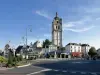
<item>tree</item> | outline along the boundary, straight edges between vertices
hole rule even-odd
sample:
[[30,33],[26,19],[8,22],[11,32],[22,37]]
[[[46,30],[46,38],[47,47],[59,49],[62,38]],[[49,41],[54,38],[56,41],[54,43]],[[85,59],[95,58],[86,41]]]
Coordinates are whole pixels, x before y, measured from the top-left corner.
[[6,63],[7,61],[7,59],[5,57],[1,56],[0,57],[0,63]]
[[0,56],[3,56],[4,53],[1,49],[0,52]]
[[7,44],[5,46],[5,50],[8,50],[10,46],[11,45]]
[[43,48],[47,47],[48,49],[48,44],[49,46],[52,42],[48,40],[50,39],[45,39],[47,40],[43,41]]
[[95,47],[91,47],[88,53],[91,57],[91,58],[97,54]]
[[2,68],[2,63],[7,63],[7,59],[5,57],[1,56],[0,57],[0,61],[1,65],[0,65]]
[[12,66],[14,57],[13,53],[11,49],[9,49],[8,59],[8,63],[6,64],[10,65],[10,68]]

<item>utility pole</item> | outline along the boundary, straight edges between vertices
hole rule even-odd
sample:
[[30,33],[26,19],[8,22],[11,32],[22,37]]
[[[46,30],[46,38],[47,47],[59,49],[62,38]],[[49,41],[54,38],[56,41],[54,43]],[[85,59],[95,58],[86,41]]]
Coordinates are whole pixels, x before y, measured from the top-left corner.
[[26,29],[26,48],[25,55],[25,59],[28,59],[26,58],[27,54],[27,27]]
[[[26,59],[27,53],[27,46],[28,36],[27,38],[28,32],[28,27],[26,27],[26,46],[25,57]],[[31,33],[32,31],[31,27],[30,29],[29,29]]]

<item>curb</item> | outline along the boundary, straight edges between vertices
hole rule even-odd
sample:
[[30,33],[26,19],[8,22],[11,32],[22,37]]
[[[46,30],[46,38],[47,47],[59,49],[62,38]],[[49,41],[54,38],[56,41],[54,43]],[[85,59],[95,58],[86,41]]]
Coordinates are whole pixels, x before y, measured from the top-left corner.
[[17,68],[26,67],[26,66],[30,66],[31,64],[29,62],[29,64],[21,66],[17,66]]
[[24,67],[32,65],[29,63],[29,64],[21,66],[14,67],[10,68],[0,69],[0,71],[5,70],[14,69],[15,68],[19,68]]
[[0,71],[12,69],[14,69],[14,67],[10,68],[0,69]]

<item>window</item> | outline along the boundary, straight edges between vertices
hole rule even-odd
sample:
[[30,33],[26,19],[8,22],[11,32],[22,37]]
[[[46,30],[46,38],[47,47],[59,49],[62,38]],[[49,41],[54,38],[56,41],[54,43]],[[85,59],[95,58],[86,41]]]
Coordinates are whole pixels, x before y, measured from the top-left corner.
[[57,23],[59,23],[58,20]]
[[76,48],[75,51],[76,53]]
[[58,29],[60,29],[60,26],[58,26]]
[[71,51],[72,53],[72,50]]
[[80,50],[77,51],[80,52]]
[[71,47],[72,49],[72,46]]
[[57,30],[57,25],[56,28]]

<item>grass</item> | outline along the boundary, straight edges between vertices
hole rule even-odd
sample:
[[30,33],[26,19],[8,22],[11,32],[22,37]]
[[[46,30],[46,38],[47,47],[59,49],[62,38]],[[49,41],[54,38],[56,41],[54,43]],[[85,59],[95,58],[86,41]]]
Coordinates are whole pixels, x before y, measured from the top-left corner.
[[17,62],[17,66],[20,66],[28,64],[28,62],[24,61],[19,61],[21,62]]

